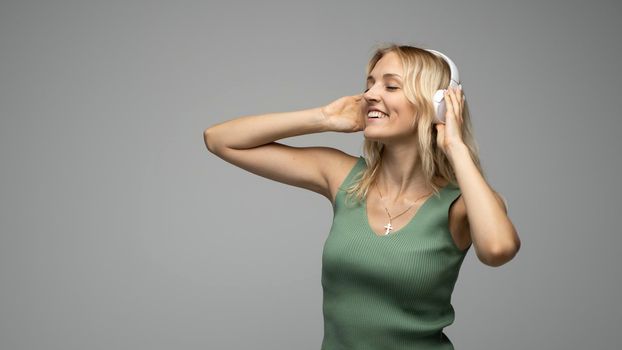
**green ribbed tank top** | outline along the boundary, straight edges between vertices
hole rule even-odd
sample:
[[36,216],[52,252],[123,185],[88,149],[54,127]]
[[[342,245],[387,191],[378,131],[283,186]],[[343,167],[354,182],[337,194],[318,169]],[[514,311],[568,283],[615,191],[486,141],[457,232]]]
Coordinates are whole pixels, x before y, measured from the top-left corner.
[[407,225],[384,236],[377,236],[369,225],[364,202],[357,204],[354,198],[345,204],[345,189],[349,187],[366,166],[365,159],[361,155],[341,185],[336,195],[333,222],[323,248],[321,281],[323,290],[324,335],[321,350],[396,350],[407,349],[427,350],[454,349],[452,344],[442,329],[454,322],[454,310],[450,302],[453,289],[463,260],[469,248],[463,251],[456,246],[448,228],[448,209],[461,193],[459,187],[451,183],[440,189],[439,196],[434,195],[427,198]]

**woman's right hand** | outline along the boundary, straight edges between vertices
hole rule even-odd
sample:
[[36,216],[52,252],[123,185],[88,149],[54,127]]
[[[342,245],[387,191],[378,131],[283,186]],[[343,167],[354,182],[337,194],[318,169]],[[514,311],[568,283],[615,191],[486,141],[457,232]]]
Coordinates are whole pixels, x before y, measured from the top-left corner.
[[364,130],[366,126],[366,102],[363,98],[362,94],[356,95],[344,96],[321,108],[321,110],[326,119],[331,131],[343,132],[350,133]]

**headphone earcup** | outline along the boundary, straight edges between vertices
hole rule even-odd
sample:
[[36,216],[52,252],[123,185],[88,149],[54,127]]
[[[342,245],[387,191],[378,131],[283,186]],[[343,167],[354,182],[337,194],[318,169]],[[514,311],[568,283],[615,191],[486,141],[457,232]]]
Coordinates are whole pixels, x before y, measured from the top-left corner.
[[446,107],[445,104],[444,96],[445,90],[437,90],[433,96],[433,100],[435,115],[434,123],[441,123],[445,124]]

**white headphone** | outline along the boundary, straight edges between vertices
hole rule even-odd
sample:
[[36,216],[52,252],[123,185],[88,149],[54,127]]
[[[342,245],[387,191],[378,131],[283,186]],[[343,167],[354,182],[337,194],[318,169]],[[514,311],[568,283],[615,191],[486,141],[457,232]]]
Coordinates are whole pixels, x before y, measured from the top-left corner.
[[[444,93],[446,89],[436,91],[433,97],[434,109],[436,114],[435,119],[435,123],[445,123],[446,105],[445,107]],[[459,72],[457,67],[454,63],[449,57],[442,53],[438,51],[429,49],[423,49],[433,53],[443,58],[448,64],[450,68],[451,74],[451,79],[449,85],[450,88],[455,87],[461,87],[461,82],[459,78]]]

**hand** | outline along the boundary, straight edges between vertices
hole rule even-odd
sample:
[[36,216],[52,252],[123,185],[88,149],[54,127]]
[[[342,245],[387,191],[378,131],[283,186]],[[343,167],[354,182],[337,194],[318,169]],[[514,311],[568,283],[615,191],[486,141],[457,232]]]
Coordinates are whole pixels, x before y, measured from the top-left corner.
[[362,94],[357,94],[359,95],[344,96],[321,108],[321,110],[329,125],[330,131],[345,132],[349,133],[364,130],[366,126],[366,104]]
[[449,148],[455,145],[463,144],[462,136],[463,116],[463,110],[465,98],[460,88],[448,88],[444,96],[446,108],[445,124],[439,123],[435,125],[437,132],[437,146],[441,148],[443,152],[447,155]]

